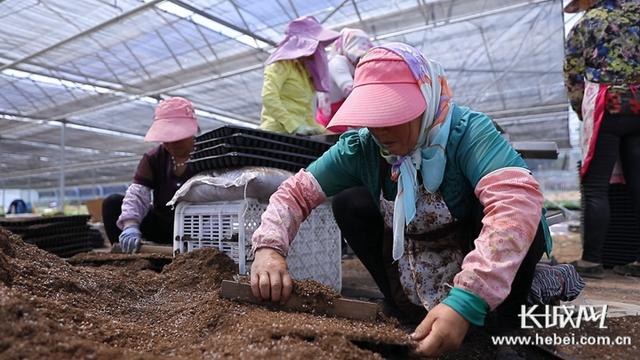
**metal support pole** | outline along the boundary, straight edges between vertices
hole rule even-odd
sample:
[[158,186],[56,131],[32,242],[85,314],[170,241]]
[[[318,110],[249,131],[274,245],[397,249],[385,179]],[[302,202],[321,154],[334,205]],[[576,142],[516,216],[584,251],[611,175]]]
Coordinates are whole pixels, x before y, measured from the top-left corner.
[[235,25],[214,15],[204,11],[189,4],[181,0],[168,0],[172,3],[188,10],[194,13],[213,21],[238,32],[244,35],[246,35],[252,38],[275,47],[278,46],[276,42],[272,40],[259,35],[249,30]]
[[96,198],[100,196],[99,191],[97,187],[96,180],[96,173],[95,168],[93,168],[91,169],[92,177],[92,192],[93,198]]
[[65,147],[65,135],[66,123],[62,122],[61,130],[60,135],[60,147],[61,151],[60,156],[61,162],[60,166],[59,193],[59,206],[62,213],[64,214],[65,190]]
[[17,66],[41,55],[47,52],[60,47],[75,40],[99,31],[113,24],[130,18],[136,14],[156,5],[156,4],[165,0],[152,0],[148,2],[121,14],[93,27],[83,31],[63,40],[49,46],[36,52],[26,56],[18,60],[0,66],[0,71],[9,68],[13,68]]
[[33,208],[32,199],[32,193],[33,189],[31,187],[31,177],[28,177],[28,202]]

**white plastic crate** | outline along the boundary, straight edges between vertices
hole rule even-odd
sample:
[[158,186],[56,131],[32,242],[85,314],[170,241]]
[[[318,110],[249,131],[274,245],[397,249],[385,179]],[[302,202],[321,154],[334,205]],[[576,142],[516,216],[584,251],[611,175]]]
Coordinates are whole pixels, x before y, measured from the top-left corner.
[[[239,265],[239,274],[247,274],[253,259],[251,255],[251,237],[260,224],[262,214],[266,209],[267,204],[262,204],[253,199],[224,202],[194,203],[182,202],[176,206],[174,222],[174,254],[187,252],[203,248],[219,248]],[[327,285],[340,292],[342,284],[341,259],[341,243],[340,232],[333,216],[330,204],[326,203],[317,207],[301,225],[298,234],[290,247],[287,262],[291,276],[295,279],[312,279]]]

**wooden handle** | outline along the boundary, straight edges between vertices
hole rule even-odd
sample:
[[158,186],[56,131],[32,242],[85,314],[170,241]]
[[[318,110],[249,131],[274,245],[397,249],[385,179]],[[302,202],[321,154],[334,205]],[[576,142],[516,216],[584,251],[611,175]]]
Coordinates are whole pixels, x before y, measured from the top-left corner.
[[359,320],[375,321],[378,310],[378,305],[374,303],[343,298],[332,299],[330,303],[320,303],[315,299],[307,299],[293,294],[287,303],[283,305],[279,305],[259,300],[253,296],[250,285],[227,280],[223,280],[221,288],[223,298],[273,307],[305,312],[322,315],[327,315]]
[[140,248],[139,253],[156,253],[172,255],[173,253],[173,248],[172,246],[150,245],[142,244]]

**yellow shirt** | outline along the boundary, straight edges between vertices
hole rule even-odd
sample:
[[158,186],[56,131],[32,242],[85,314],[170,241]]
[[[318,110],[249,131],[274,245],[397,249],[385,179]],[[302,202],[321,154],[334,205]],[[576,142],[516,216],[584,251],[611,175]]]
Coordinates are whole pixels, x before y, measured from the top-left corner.
[[313,111],[313,103],[315,96],[315,90],[308,72],[302,63],[296,60],[280,60],[265,66],[262,94],[261,128],[268,131],[291,134],[302,124],[318,128],[320,133],[325,129],[315,121]]

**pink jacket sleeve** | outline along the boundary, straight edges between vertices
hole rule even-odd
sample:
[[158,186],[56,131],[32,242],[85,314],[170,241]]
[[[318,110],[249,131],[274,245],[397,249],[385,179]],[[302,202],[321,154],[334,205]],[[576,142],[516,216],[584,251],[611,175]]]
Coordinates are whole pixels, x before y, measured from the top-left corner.
[[479,236],[475,241],[475,249],[464,258],[461,271],[454,279],[454,286],[462,288],[475,294],[484,299],[492,310],[502,303],[510,292],[513,279],[535,236],[542,216],[543,196],[536,181],[527,169],[514,167],[500,169],[483,177],[476,186],[475,193],[484,208],[483,226]]
[[252,239],[252,251],[265,247],[274,249],[286,257],[291,242],[295,237],[301,224],[313,209],[325,201],[326,197],[319,184],[312,174],[304,170],[300,170],[297,174],[283,182],[275,193],[270,198],[268,207],[261,217],[261,224],[254,233]]
[[128,220],[133,220],[140,224],[152,205],[151,191],[148,187],[138,184],[132,183],[126,191],[121,209],[122,211],[117,221],[116,225],[123,230],[124,222]]

